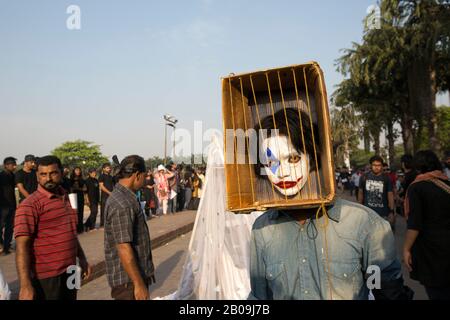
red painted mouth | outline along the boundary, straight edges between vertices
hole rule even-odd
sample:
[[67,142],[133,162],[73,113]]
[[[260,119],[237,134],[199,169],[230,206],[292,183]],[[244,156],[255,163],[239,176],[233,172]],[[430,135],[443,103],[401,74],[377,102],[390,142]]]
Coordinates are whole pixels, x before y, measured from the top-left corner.
[[289,189],[294,187],[301,181],[303,177],[300,177],[296,182],[294,181],[282,181],[274,185],[282,189]]

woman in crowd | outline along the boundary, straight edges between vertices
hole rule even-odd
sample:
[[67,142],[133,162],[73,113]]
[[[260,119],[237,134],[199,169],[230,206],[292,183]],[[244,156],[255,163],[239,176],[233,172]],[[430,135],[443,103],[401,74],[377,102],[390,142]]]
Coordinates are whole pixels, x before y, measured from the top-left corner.
[[159,201],[160,206],[162,209],[164,215],[168,214],[167,213],[168,207],[168,202],[170,195],[169,181],[168,180],[173,177],[173,173],[167,171],[165,167],[163,165],[159,165],[158,168],[158,174],[156,178],[157,180],[156,184],[157,188],[157,194]]
[[153,174],[150,170],[148,172],[145,179],[143,190],[144,198],[146,202],[145,210],[146,212],[147,217],[151,217],[156,215],[156,205],[155,188],[156,184],[154,179]]

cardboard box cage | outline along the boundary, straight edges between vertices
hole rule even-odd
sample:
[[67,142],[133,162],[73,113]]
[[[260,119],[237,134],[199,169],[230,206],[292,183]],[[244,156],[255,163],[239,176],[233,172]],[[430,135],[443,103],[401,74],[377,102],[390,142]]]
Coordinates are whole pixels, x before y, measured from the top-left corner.
[[[318,63],[313,62],[308,63],[235,75],[234,73],[222,79],[222,98],[224,137],[225,169],[227,198],[226,200],[227,210],[238,213],[246,213],[257,210],[263,211],[272,208],[290,209],[306,207],[314,207],[333,202],[335,195],[335,182],[331,133],[328,103],[323,73]],[[254,169],[255,159],[250,156],[251,144],[250,136],[245,134],[250,129],[256,128],[263,118],[272,116],[278,111],[285,111],[291,108],[298,111],[299,116],[307,114],[311,123],[312,137],[318,137],[315,145],[316,151],[313,158],[317,165],[315,169],[310,171],[304,190],[293,197],[284,196],[268,189],[267,183],[257,176]],[[243,148],[239,136],[245,140]]]

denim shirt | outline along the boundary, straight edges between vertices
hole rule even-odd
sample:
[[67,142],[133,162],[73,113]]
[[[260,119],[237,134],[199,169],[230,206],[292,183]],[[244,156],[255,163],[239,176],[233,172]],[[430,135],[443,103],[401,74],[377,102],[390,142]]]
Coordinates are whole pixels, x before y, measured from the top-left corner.
[[328,225],[323,225],[327,217],[321,216],[318,220],[309,218],[303,226],[292,218],[286,211],[270,210],[266,212],[255,221],[252,232],[250,267],[251,291],[249,299],[275,299],[320,300],[325,299],[342,300],[367,300],[369,292],[366,282],[366,271],[369,266],[374,265],[380,268],[381,284],[401,279],[401,266],[396,256],[396,248],[393,235],[389,223],[380,217],[372,210],[356,203],[341,199],[337,199],[332,207],[327,207]]

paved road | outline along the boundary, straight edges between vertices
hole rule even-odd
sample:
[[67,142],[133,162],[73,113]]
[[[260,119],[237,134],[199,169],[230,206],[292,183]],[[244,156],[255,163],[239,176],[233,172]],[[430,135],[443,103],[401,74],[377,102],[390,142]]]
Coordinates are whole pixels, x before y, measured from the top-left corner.
[[[162,297],[172,293],[177,290],[185,259],[185,254],[188,248],[189,242],[191,237],[191,233],[188,233],[174,240],[163,246],[158,248],[153,251],[153,257],[156,269],[155,273],[157,282],[150,287],[151,294],[151,298]],[[110,293],[110,288],[107,282],[106,276],[103,276],[83,286],[78,293],[78,300],[111,300]]]

